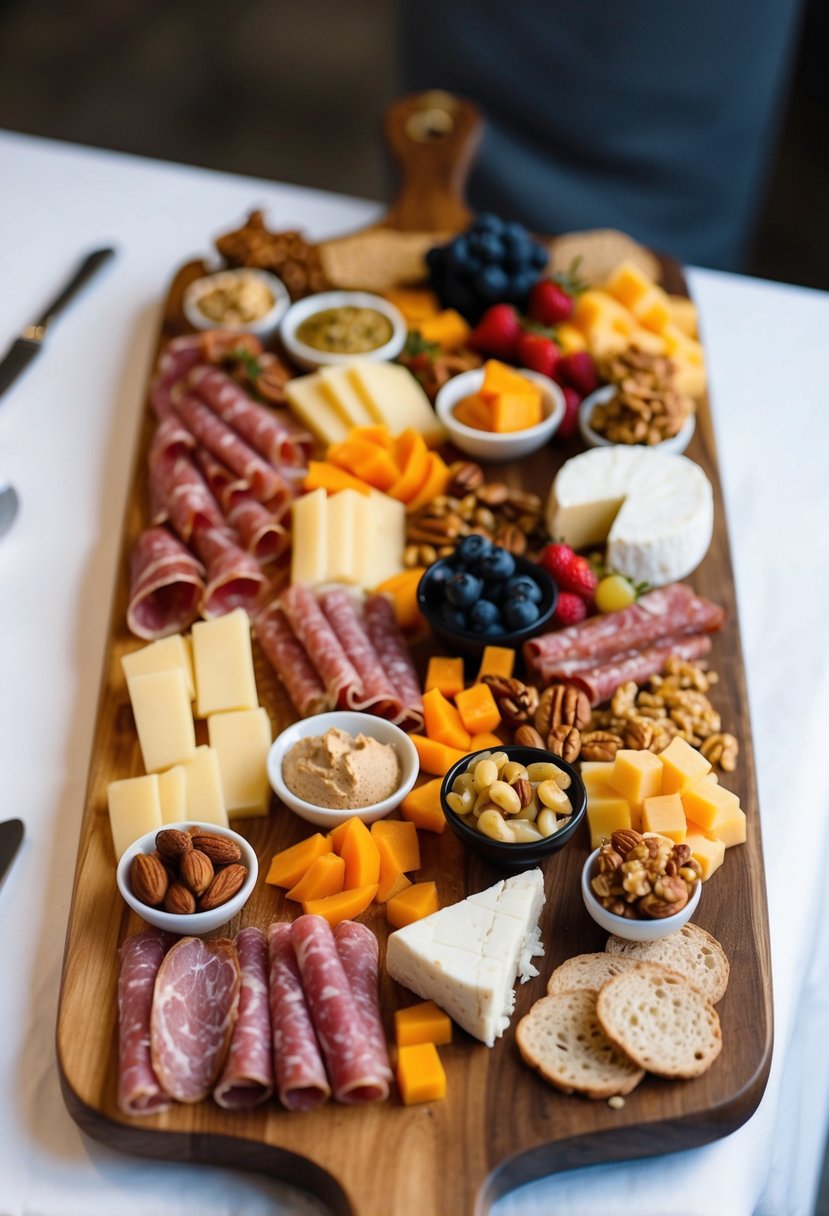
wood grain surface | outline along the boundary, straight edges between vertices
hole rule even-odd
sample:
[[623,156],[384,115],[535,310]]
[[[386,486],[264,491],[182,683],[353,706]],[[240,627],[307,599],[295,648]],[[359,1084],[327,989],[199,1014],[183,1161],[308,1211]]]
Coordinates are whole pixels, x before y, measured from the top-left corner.
[[[723,781],[738,793],[748,818],[748,844],[729,850],[723,867],[704,889],[695,921],[719,938],[732,962],[729,988],[719,1007],[725,1048],[709,1072],[692,1082],[670,1082],[647,1077],[618,1110],[556,1091],[520,1062],[513,1027],[545,991],[549,971],[574,953],[602,949],[606,935],[586,916],[579,892],[580,871],[589,850],[587,829],[545,864],[546,903],[541,922],[545,953],[538,978],[518,987],[512,1026],[492,1050],[456,1029],[453,1045],[441,1049],[449,1092],[443,1102],[405,1108],[394,1093],[385,1104],[362,1107],[327,1106],[304,1115],[286,1112],[274,1101],[253,1111],[225,1112],[209,1101],[141,1119],[124,1117],[117,1109],[117,951],[124,938],[144,926],[118,896],[105,790],[111,780],[141,773],[141,760],[120,657],[141,644],[126,631],[129,547],[147,521],[146,449],[154,424],[147,405],[126,514],[68,928],[57,1032],[57,1053],[64,1096],[70,1113],[87,1133],[122,1151],[156,1158],[207,1162],[260,1171],[307,1189],[336,1212],[369,1216],[460,1216],[483,1211],[508,1189],[550,1173],[593,1163],[656,1155],[705,1143],[732,1132],[754,1112],[766,1085],[772,1048],[772,1002],[767,909],[753,751],[729,547],[709,407],[704,400],[688,456],[700,463],[714,485],[716,521],[712,549],[690,580],[698,591],[725,605],[727,626],[715,639],[710,664],[721,676],[711,696],[726,728],[740,737],[739,769]],[[465,853],[449,829],[441,837],[421,832],[422,868],[417,878],[436,880],[442,906],[496,882],[504,874]],[[274,800],[269,818],[234,822],[254,846],[265,869],[273,852],[307,835],[307,826]],[[575,441],[541,451],[517,468],[494,466],[490,476],[545,493],[558,466],[579,448]],[[245,909],[221,934],[296,916],[298,907],[261,881]],[[294,719],[293,709],[258,649],[255,656],[258,687],[276,733]],[[182,288],[203,269],[193,262],[179,271],[169,292],[160,343],[185,329],[180,309]],[[382,975],[381,1000],[390,1042],[394,1009],[412,1001],[412,995]],[[383,909],[374,905],[361,919],[377,932],[383,952],[386,934]],[[663,258],[664,282],[671,291],[683,289],[681,270]],[[418,667],[424,671],[429,646],[416,648]],[[407,213],[407,227],[421,224],[421,212]],[[444,221],[431,210],[430,222],[441,228]]]

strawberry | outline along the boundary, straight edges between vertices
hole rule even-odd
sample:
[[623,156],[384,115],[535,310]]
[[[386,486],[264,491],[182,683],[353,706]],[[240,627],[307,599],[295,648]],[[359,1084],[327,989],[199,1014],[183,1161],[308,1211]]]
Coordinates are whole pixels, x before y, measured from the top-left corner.
[[545,326],[554,326],[569,319],[573,310],[573,300],[570,294],[558,283],[550,279],[545,279],[537,283],[531,291],[528,302],[528,315],[530,319]]
[[565,410],[562,420],[556,433],[557,436],[564,440],[568,440],[576,434],[578,427],[578,413],[583,399],[580,393],[571,387],[565,385],[562,389],[565,402]]
[[561,587],[562,580],[566,580],[571,564],[576,558],[575,552],[569,545],[559,542],[546,545],[541,557],[540,563]]
[[589,562],[585,557],[574,555],[564,573],[564,577],[559,580],[560,591],[578,595],[586,601],[591,601],[599,581]]
[[503,303],[494,305],[486,310],[471,334],[468,341],[469,346],[483,354],[509,361],[514,361],[517,340],[521,332],[520,320],[516,309],[511,305]]
[[561,592],[558,597],[555,611],[552,618],[552,623],[557,626],[565,627],[579,623],[586,618],[588,609],[586,602],[579,596],[573,593]]
[[552,377],[559,357],[559,349],[551,338],[531,330],[523,330],[518,337],[515,349],[515,357],[520,366],[533,370],[548,377]]
[[595,391],[599,383],[594,362],[592,356],[584,351],[576,351],[561,357],[556,367],[556,379],[561,384],[575,389],[584,397]]

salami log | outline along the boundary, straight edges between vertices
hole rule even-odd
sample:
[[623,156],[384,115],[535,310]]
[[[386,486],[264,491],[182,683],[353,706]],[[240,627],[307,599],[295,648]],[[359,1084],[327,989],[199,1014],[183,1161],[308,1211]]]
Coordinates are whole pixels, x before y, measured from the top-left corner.
[[118,1007],[119,1032],[117,1104],[120,1110],[127,1115],[155,1114],[170,1108],[170,1096],[164,1091],[152,1066],[150,1040],[150,1022],[155,982],[165,954],[166,943],[161,933],[145,932],[126,938],[119,951]]
[[269,964],[269,993],[277,1093],[282,1104],[290,1111],[312,1110],[327,1101],[331,1091],[311,1016],[307,1004],[292,942],[291,924],[287,922],[274,922],[268,928]]
[[212,1091],[224,1063],[237,1015],[241,983],[239,961],[235,945],[228,938],[206,942],[194,937],[183,937],[167,953],[157,975],[151,1015],[151,1052],[153,1067],[162,1085],[173,1098],[186,1103],[199,1102]]
[[402,707],[400,697],[396,692],[367,633],[357,601],[349,590],[339,584],[322,588],[318,593],[318,600],[323,613],[358,675],[361,688],[346,689],[346,704],[349,709],[364,710],[383,716],[394,717],[400,714]]
[[401,704],[400,712],[391,720],[409,730],[420,730],[423,725],[423,706],[419,680],[408,647],[396,621],[391,603],[385,595],[375,594],[366,597],[363,608],[366,631],[387,677],[395,689]]
[[313,592],[303,584],[295,583],[288,588],[281,598],[280,605],[295,635],[304,648],[309,659],[321,677],[328,696],[332,703],[343,708],[348,708],[347,696],[362,698],[363,690],[359,675],[344,650],[337,636],[323,613]]
[[291,935],[304,990],[331,1083],[333,1095],[337,1101],[347,1104],[384,1100],[389,1092],[388,1078],[367,1039],[359,1009],[341,961],[331,927],[323,917],[305,914],[292,923]]
[[259,928],[251,926],[241,930],[235,938],[241,973],[241,985],[238,1013],[226,1062],[214,1094],[215,1101],[225,1109],[246,1109],[266,1101],[272,1095],[274,1084],[272,1036],[269,1003],[269,980],[268,947],[265,935]]
[[378,1073],[391,1082],[392,1074],[378,997],[379,963],[379,948],[376,936],[367,926],[353,921],[342,921],[334,930],[336,947],[358,1009],[367,1041],[375,1057]]
[[252,615],[266,584],[266,580],[255,558],[240,548],[233,535],[226,528],[198,527],[193,531],[192,544],[207,569],[207,582],[201,602],[201,614],[208,619],[225,614],[241,606]]
[[306,465],[313,443],[311,435],[299,425],[287,411],[266,408],[257,402],[237,383],[220,368],[199,366],[192,370],[188,381],[200,398],[256,451],[275,467],[285,464],[296,467]]
[[250,446],[197,396],[192,392],[184,391],[173,393],[173,403],[176,413],[198,441],[234,472],[247,480],[254,495],[261,500],[270,499],[280,487],[282,480],[274,467]]
[[254,632],[262,648],[300,717],[306,717],[332,709],[333,705],[319,674],[291,629],[284,614],[276,604],[271,604],[254,619]]
[[184,545],[165,528],[155,526],[139,535],[132,550],[130,561],[130,589],[127,616],[128,627],[135,636],[150,640],[185,631],[196,619],[204,590],[203,567]]
[[687,661],[693,661],[703,657],[710,652],[712,643],[709,634],[696,634],[669,638],[649,647],[624,653],[606,660],[600,665],[575,669],[565,661],[551,676],[552,681],[561,681],[576,685],[586,693],[593,707],[610,699],[618,687],[629,681],[641,683],[661,671],[667,659],[672,655]]

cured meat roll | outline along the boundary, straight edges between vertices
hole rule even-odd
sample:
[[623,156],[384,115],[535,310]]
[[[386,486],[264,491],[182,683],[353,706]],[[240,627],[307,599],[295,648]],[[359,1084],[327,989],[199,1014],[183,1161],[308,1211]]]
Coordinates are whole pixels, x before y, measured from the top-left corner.
[[119,1109],[126,1115],[141,1115],[154,1114],[169,1109],[171,1102],[169,1095],[163,1089],[153,1068],[151,1056],[150,1023],[155,981],[165,953],[166,943],[162,934],[146,932],[125,939],[119,952],[118,1007],[119,1037],[119,1067],[117,1101]]
[[292,923],[291,934],[300,975],[313,1022],[326,1064],[334,1098],[339,1102],[350,1104],[384,1100],[390,1091],[388,1078],[366,1034],[359,1008],[345,972],[330,925],[322,916],[305,914]]
[[268,409],[258,403],[238,384],[222,370],[214,367],[197,367],[190,373],[189,383],[200,397],[227,425],[231,427],[257,452],[275,466],[285,464],[297,467],[306,464],[313,445],[312,436],[301,427],[287,411]]
[[353,921],[342,921],[334,930],[336,947],[358,1009],[366,1038],[374,1054],[378,1072],[390,1083],[392,1074],[379,1002],[378,988],[379,974],[379,948],[376,936],[367,926]]
[[276,1083],[279,1099],[289,1111],[311,1110],[326,1102],[331,1092],[316,1034],[305,996],[292,941],[292,928],[289,922],[277,922],[270,925],[268,931],[269,963],[269,993]]
[[219,503],[224,513],[231,508],[237,494],[249,491],[249,482],[244,478],[237,475],[202,446],[197,445],[194,452],[194,459],[213,495]]
[[254,557],[240,548],[232,534],[225,528],[208,527],[194,529],[192,540],[195,549],[207,568],[207,582],[201,602],[201,613],[207,619],[225,614],[241,606],[251,614],[266,585],[266,579]]
[[280,608],[273,604],[255,618],[254,631],[265,654],[285,688],[294,706],[302,718],[329,710],[333,707],[320,676],[308,658],[304,648],[297,639]]
[[185,631],[197,617],[204,589],[203,567],[184,545],[165,528],[156,526],[139,535],[132,550],[130,561],[130,585],[127,624],[133,634],[144,639],[152,640]]
[[225,526],[225,519],[220,507],[189,454],[172,455],[166,452],[155,456],[151,450],[149,461],[150,492],[152,502],[156,504],[156,518],[162,512],[177,534],[185,543],[189,543],[195,528],[220,528]]
[[387,597],[381,594],[367,595],[363,609],[367,634],[377,654],[383,669],[394,688],[401,703],[400,714],[392,720],[410,730],[420,730],[424,723],[422,698],[419,680],[405,639],[396,621],[391,603]]
[[277,560],[290,548],[290,535],[288,531],[265,506],[249,494],[237,494],[234,502],[226,516],[227,523],[239,536],[243,548],[263,564]]
[[172,392],[176,385],[187,377],[191,370],[202,360],[203,340],[202,335],[189,334],[173,339],[167,346],[159,359],[150,388],[150,400],[157,417],[163,419],[173,414]]
[[585,692],[593,707],[610,699],[618,687],[629,681],[641,683],[662,670],[667,660],[672,654],[686,661],[693,661],[703,657],[711,651],[711,637],[705,633],[666,639],[658,644],[635,651],[630,651],[606,660],[600,665],[590,666],[583,660],[565,661],[552,671],[551,680],[574,684]]
[[346,708],[348,695],[361,698],[363,694],[362,685],[357,671],[345,652],[336,634],[323,613],[313,592],[305,584],[295,583],[288,588],[281,598],[281,607],[294,633],[321,677],[328,696],[334,705]]
[[211,1093],[221,1072],[228,1050],[238,1010],[241,984],[239,960],[235,944],[226,938],[207,942],[195,937],[183,937],[167,953],[157,975],[151,1013],[151,1053],[153,1068],[165,1090],[178,1101],[192,1103],[200,1101]]
[[192,392],[183,391],[173,394],[174,408],[181,420],[199,442],[234,472],[247,480],[254,495],[262,501],[272,497],[280,487],[282,480],[276,469],[247,443],[197,396]]
[[241,984],[238,1013],[226,1062],[220,1080],[214,1091],[214,1100],[225,1109],[246,1109],[266,1101],[273,1094],[274,1083],[272,1038],[269,1002],[268,940],[260,929],[253,926],[240,930],[235,939],[241,974]]
[[320,589],[318,599],[321,609],[357,673],[362,687],[346,690],[347,708],[359,710],[371,707],[371,711],[381,716],[397,716],[401,709],[400,698],[386,673],[367,633],[355,597],[346,588],[336,585]]

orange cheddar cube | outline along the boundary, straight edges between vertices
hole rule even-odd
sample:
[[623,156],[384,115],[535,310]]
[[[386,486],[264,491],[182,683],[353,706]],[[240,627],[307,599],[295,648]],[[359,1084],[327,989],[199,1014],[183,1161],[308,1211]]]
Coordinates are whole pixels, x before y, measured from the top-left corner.
[[631,806],[628,800],[616,794],[615,797],[588,797],[586,816],[590,833],[590,850],[600,847],[605,839],[609,839],[614,831],[632,827]]
[[340,854],[343,842],[352,824],[361,822],[357,816],[352,816],[341,823],[328,833],[332,849],[335,853]]
[[515,657],[515,651],[509,648],[488,645],[484,647],[480,666],[476,680],[481,681],[487,675],[493,675],[511,678],[514,669]]
[[302,487],[309,492],[321,487],[325,489],[327,493],[333,494],[345,489],[352,489],[367,496],[371,493],[372,487],[366,482],[329,461],[318,461],[310,460],[308,466],[308,472]]
[[441,779],[437,778],[415,787],[404,799],[400,807],[400,813],[403,819],[414,824],[416,828],[441,834],[447,826],[440,799]]
[[297,844],[281,851],[273,856],[265,881],[270,884],[290,889],[296,885],[317,858],[332,851],[334,846],[330,837],[316,833]]
[[511,367],[497,360],[490,359],[484,365],[484,378],[482,386],[479,392],[484,399],[494,400],[503,394],[524,394],[532,396],[538,393],[537,386],[526,377]]
[[631,802],[641,804],[645,798],[658,795],[663,792],[673,792],[663,788],[663,767],[659,757],[648,751],[641,751],[629,749],[620,749],[616,754],[613,764],[610,781],[614,788]]
[[423,485],[414,498],[407,503],[407,511],[413,512],[418,510],[444,492],[449,479],[449,468],[435,451],[430,451],[428,472]]
[[342,841],[339,853],[345,864],[343,889],[347,891],[370,886],[379,883],[380,866],[380,856],[376,842],[367,826],[359,819],[354,817]]
[[418,326],[419,331],[424,341],[436,343],[447,351],[453,351],[464,345],[467,341],[471,332],[470,326],[462,316],[455,309],[445,309],[432,317],[422,320]]
[[642,805],[642,826],[644,831],[660,834],[679,844],[684,842],[687,831],[686,818],[682,802],[679,794],[673,793],[645,798]]
[[722,863],[725,856],[725,845],[722,841],[711,839],[698,830],[691,830],[695,826],[689,823],[689,829],[684,843],[690,848],[692,858],[697,861],[701,868],[703,881],[709,879]]
[[658,759],[663,769],[661,791],[656,792],[668,793],[683,792],[695,784],[711,771],[711,764],[700,752],[679,736],[675,736],[664,750],[659,754]]
[[463,727],[472,735],[494,731],[501,722],[501,715],[489,685],[481,682],[457,693],[455,697],[455,702]]
[[443,776],[453,765],[467,754],[467,749],[462,750],[447,746],[428,737],[416,734],[410,734],[410,738],[418,754],[421,770],[436,776]]
[[386,902],[386,916],[388,923],[396,929],[402,928],[439,910],[436,884],[430,881],[413,884]]
[[581,776],[589,798],[605,798],[618,797],[618,793],[611,783],[610,779],[613,767],[613,761],[599,762],[582,761],[580,770]]
[[452,1043],[452,1025],[450,1017],[430,1000],[395,1011],[395,1036],[397,1047],[403,1047],[428,1042],[437,1046]]
[[396,1078],[402,1101],[406,1105],[443,1099],[446,1093],[446,1075],[434,1043],[426,1042],[398,1048]]
[[414,498],[423,486],[429,471],[428,449],[422,435],[413,428],[406,428],[394,441],[393,455],[399,470],[398,477],[388,489],[389,496],[407,502]]
[[306,901],[302,905],[304,913],[318,915],[325,918],[333,928],[344,920],[354,919],[367,909],[376,896],[378,888],[377,883],[370,886],[349,890],[322,898]]
[[331,852],[322,855],[316,859],[298,882],[286,894],[286,898],[300,903],[340,893],[343,889],[345,878],[345,861],[335,853]]
[[478,393],[474,393],[460,399],[455,405],[452,412],[457,421],[463,425],[480,430],[489,431],[493,429],[492,422],[492,411],[490,403]]
[[437,688],[433,688],[423,695],[423,706],[426,734],[431,740],[462,751],[469,750],[470,733],[464,725],[460,713]]
[[453,698],[464,689],[464,665],[462,657],[449,657],[432,656],[429,660],[425,682],[424,691],[429,692],[432,688],[437,688],[445,698]]
[[490,429],[496,433],[510,433],[530,428],[539,424],[543,419],[542,399],[540,389],[536,389],[532,394],[524,393],[502,393],[492,402]]
[[497,735],[492,732],[485,731],[472,735],[470,743],[470,752],[488,749],[500,750],[504,745],[503,741]]
[[723,819],[728,811],[739,808],[739,800],[737,795],[721,786],[713,774],[708,774],[680,794],[687,819],[698,825],[707,833],[713,832],[715,821]]
[[421,865],[419,844],[416,827],[412,822],[387,819],[381,819],[372,823],[370,831],[378,848],[385,847],[392,857],[398,869],[404,872],[418,871]]

